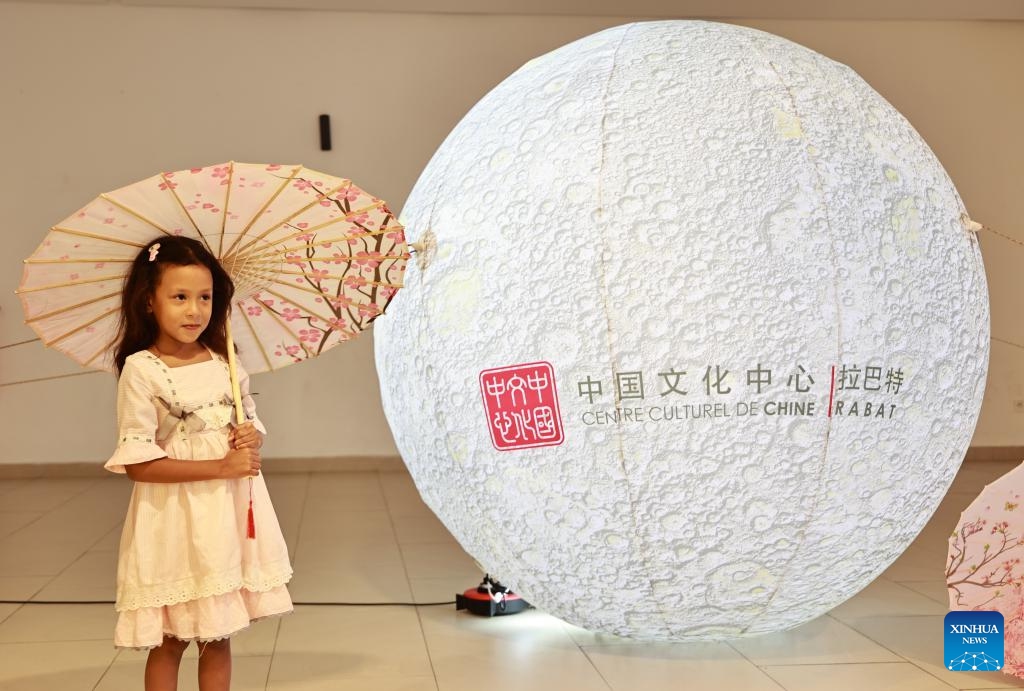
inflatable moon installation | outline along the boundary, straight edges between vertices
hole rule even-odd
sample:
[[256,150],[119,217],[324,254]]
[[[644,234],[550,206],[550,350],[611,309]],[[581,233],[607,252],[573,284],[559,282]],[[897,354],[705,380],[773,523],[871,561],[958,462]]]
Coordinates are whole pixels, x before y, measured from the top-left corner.
[[592,35],[528,63],[483,98],[454,129],[422,174],[402,213],[411,238],[427,244],[388,317],[376,325],[376,354],[385,410],[398,447],[423,498],[469,553],[494,575],[540,609],[588,629],[633,637],[678,640],[741,637],[790,628],[824,613],[865,587],[910,544],[946,492],[969,444],[983,397],[989,338],[987,291],[979,245],[950,178],[910,124],[851,70],[801,46],[759,31],[717,23],[674,21],[625,25]]

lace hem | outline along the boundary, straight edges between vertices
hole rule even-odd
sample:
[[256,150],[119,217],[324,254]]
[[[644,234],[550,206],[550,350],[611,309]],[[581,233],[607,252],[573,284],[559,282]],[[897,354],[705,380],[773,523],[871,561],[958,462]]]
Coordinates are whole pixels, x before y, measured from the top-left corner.
[[[181,638],[169,632],[164,632],[164,636],[173,638],[186,643],[194,642],[199,643],[206,643],[228,639],[250,628],[252,624],[268,619],[285,616],[292,613],[295,610],[289,610],[281,612],[269,614],[263,616],[250,619],[248,624],[230,633],[221,636],[211,637],[197,637]],[[131,646],[119,646],[115,644],[115,649],[121,649],[139,651],[149,651],[159,647],[162,643],[150,646],[135,647]]]
[[167,606],[214,596],[242,589],[257,593],[267,592],[288,583],[291,579],[293,572],[289,564],[286,570],[273,576],[265,576],[255,580],[237,577],[226,580],[216,580],[195,588],[193,584],[188,584],[189,589],[184,590],[171,586],[154,589],[156,592],[145,594],[138,593],[123,597],[119,596],[114,608],[117,612],[156,607]]

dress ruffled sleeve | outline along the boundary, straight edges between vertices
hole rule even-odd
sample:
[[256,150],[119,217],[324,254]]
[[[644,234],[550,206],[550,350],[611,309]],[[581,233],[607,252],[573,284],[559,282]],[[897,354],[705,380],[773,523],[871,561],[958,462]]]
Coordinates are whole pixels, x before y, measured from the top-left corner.
[[243,410],[246,416],[247,420],[252,422],[255,428],[266,436],[267,431],[261,420],[257,417],[255,403],[250,393],[249,384],[249,375],[240,364],[236,360],[236,365],[242,399]]
[[117,405],[118,445],[114,453],[105,464],[106,469],[116,473],[126,473],[125,466],[166,457],[167,453],[154,442],[157,428],[157,412],[152,384],[137,363],[130,358],[125,363],[118,382]]

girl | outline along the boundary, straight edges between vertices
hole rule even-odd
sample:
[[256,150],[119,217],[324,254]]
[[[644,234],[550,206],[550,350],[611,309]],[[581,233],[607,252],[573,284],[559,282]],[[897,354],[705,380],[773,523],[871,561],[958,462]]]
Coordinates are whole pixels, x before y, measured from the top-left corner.
[[[115,646],[150,650],[145,673],[146,691],[175,690],[180,659],[190,640],[199,646],[199,686],[202,691],[229,689],[231,668],[229,637],[259,618],[291,612],[292,604],[286,585],[292,573],[286,547],[260,471],[260,449],[265,429],[256,416],[245,372],[238,368],[247,422],[234,428],[225,328],[234,288],[230,278],[202,243],[185,237],[162,237],[144,247],[134,261],[124,286],[115,361],[119,374],[117,412],[120,443],[105,467],[113,472],[126,473],[135,483],[121,540],[118,565]],[[247,539],[250,489],[256,539]]]

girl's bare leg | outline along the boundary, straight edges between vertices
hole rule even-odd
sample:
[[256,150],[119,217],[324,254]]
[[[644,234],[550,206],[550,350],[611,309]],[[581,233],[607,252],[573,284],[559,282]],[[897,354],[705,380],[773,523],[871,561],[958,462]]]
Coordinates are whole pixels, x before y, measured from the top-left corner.
[[148,657],[145,672],[144,682],[146,691],[176,691],[180,663],[184,650],[188,647],[188,642],[165,636],[161,645],[151,650]]
[[232,664],[230,644],[230,639],[224,639],[205,643],[197,643],[200,652],[198,672],[199,691],[229,691],[230,685]]

